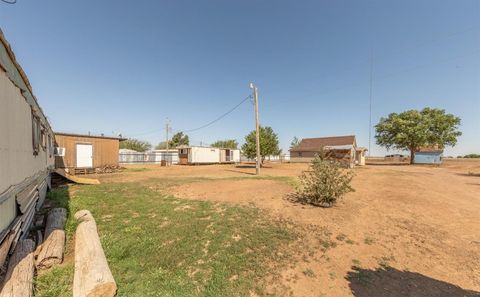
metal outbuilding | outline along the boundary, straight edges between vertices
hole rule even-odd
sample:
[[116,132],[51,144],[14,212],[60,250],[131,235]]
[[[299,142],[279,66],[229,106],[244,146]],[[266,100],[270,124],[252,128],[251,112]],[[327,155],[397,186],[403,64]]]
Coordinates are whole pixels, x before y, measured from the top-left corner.
[[423,147],[421,148],[415,152],[414,159],[414,164],[428,164],[439,165],[442,163],[443,151],[437,147]]
[[179,157],[179,164],[183,165],[206,164],[236,163],[240,162],[240,150],[236,149],[220,148],[211,147],[195,146],[182,146],[178,147]]

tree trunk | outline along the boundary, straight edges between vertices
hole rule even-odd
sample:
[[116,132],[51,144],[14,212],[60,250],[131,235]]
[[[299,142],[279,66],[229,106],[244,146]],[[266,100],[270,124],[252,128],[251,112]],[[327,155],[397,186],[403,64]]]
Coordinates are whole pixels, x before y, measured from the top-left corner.
[[36,265],[38,269],[47,269],[57,264],[62,263],[65,243],[65,233],[64,229],[67,213],[66,209],[62,208],[55,208],[50,211],[47,218],[44,240],[42,244],[37,248],[38,254]]
[[106,297],[113,297],[116,293],[117,287],[110,270],[99,238],[96,224],[94,219],[90,212],[85,210],[81,210],[75,214],[75,218],[81,222],[77,228],[75,236],[75,267],[73,289],[73,297],[93,297],[97,296]]
[[415,150],[414,148],[410,148],[410,164],[414,164]]
[[33,287],[34,265],[34,257],[33,252],[35,248],[35,243],[29,239],[19,241],[12,256],[10,259],[3,287],[0,291],[0,297],[29,297],[33,296]]

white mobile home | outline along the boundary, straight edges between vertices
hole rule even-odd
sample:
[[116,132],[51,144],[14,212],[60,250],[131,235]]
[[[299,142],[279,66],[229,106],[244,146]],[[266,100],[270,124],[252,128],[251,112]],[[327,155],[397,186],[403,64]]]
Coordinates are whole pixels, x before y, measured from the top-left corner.
[[18,240],[26,236],[33,220],[35,211],[39,209],[45,198],[47,189],[50,185],[50,174],[54,166],[54,135],[49,123],[32,92],[31,86],[26,75],[18,63],[8,43],[0,29],[0,266],[3,264],[9,252],[13,250]]
[[240,150],[236,149],[219,148],[198,146],[183,146],[178,148],[179,164],[185,165],[190,164],[190,165],[197,164],[211,164],[232,163],[236,163],[240,162]]

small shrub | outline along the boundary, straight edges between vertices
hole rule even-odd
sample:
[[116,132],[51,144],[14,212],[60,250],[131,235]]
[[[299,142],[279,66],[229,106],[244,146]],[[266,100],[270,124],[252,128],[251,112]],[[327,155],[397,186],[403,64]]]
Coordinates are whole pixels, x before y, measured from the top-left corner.
[[325,154],[322,150],[314,159],[310,166],[310,171],[303,173],[300,177],[301,186],[297,192],[297,199],[302,202],[323,207],[331,207],[342,197],[349,192],[353,192],[354,190],[351,186],[351,181],[354,175],[352,171],[347,169],[344,169],[340,163],[333,160],[328,160],[325,156]]

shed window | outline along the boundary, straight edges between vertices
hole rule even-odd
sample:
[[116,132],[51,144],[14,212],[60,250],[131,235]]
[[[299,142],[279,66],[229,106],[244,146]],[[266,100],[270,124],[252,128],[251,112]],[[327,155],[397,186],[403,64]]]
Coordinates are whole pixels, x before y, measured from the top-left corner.
[[33,155],[38,155],[40,146],[41,136],[41,126],[39,117],[37,116],[33,110],[32,111],[32,141],[33,151]]

